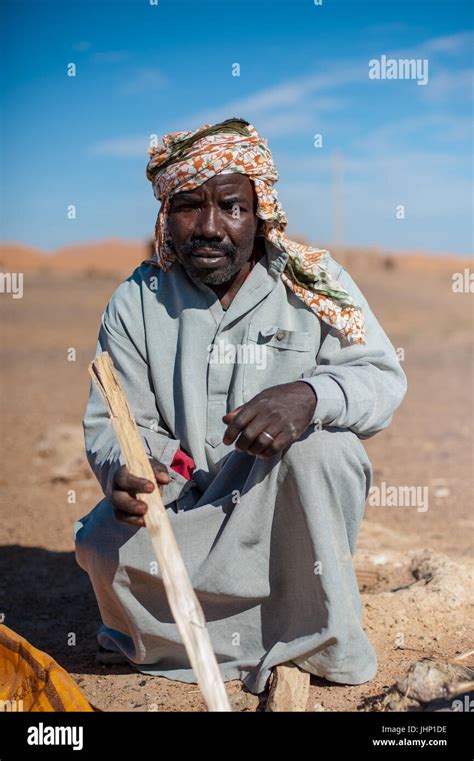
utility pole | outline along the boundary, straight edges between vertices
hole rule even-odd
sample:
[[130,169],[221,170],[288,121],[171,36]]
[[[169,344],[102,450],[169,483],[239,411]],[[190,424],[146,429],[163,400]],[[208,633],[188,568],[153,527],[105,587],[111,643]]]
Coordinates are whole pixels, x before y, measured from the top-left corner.
[[344,244],[344,158],[341,152],[337,149],[332,155],[331,170],[332,168],[332,247],[335,249],[341,249]]

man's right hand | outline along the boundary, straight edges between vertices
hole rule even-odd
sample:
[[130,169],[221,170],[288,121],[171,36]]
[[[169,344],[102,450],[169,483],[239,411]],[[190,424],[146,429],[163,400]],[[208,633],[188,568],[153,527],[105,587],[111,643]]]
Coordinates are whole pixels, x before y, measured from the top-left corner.
[[[145,527],[144,516],[147,510],[147,503],[135,498],[138,493],[151,493],[154,489],[153,483],[147,479],[135,476],[130,473],[124,464],[116,473],[114,478],[111,499],[114,508],[115,516],[118,520],[134,527]],[[152,457],[150,460],[158,485],[166,485],[171,481],[166,466]]]

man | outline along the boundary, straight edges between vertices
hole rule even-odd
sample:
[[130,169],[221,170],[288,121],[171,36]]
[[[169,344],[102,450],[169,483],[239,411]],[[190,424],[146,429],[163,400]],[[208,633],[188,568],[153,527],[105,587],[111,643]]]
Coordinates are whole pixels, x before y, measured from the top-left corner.
[[[272,667],[291,660],[305,670],[338,683],[358,684],[376,674],[376,655],[361,625],[361,605],[352,559],[371,479],[371,467],[361,442],[387,426],[405,394],[406,380],[391,344],[350,275],[325,252],[290,241],[285,234],[287,221],[274,188],[278,176],[266,142],[247,121],[232,119],[191,132],[171,133],[151,153],[146,173],[161,204],[155,231],[156,256],[143,262],[114,293],[104,313],[96,352],[108,351],[124,387],[157,478],[190,578],[203,609],[223,679],[240,678],[254,694],[264,691]],[[103,620],[98,636],[102,660],[115,651],[140,671],[187,682],[196,681],[171,614],[143,518],[147,505],[136,496],[152,490],[153,484],[126,471],[101,394],[92,384],[84,422],[87,456],[106,496],[76,527],[77,562],[89,573]]]

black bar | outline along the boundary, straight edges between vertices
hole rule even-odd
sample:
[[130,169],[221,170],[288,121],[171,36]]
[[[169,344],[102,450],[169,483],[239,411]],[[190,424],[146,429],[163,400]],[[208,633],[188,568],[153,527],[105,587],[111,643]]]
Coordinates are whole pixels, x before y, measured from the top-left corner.
[[[248,754],[254,756],[256,745],[248,733],[257,734],[267,755],[273,743],[285,754],[284,746],[296,755],[316,760],[323,753],[340,754],[359,754],[361,758],[407,758],[432,759],[446,758],[470,761],[474,758],[472,738],[472,716],[470,712],[404,713],[354,713],[318,712],[296,714],[248,713],[217,714],[176,712],[111,713],[0,713],[0,761],[18,761],[24,758],[93,759],[103,754],[106,759],[133,759],[151,755],[156,759],[170,744],[180,756],[187,747],[202,755],[210,750],[227,756],[239,748],[241,757]],[[50,739],[57,741],[68,740],[79,748],[74,750],[72,745],[48,745]],[[29,744],[28,738],[32,741],[44,740],[42,745]],[[132,753],[131,758],[126,750],[129,743]]]

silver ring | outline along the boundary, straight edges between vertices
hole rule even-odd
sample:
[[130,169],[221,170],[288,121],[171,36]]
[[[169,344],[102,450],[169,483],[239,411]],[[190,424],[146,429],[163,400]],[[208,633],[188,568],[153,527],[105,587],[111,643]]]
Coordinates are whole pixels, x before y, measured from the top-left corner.
[[265,431],[260,432],[267,437],[272,441],[274,441],[274,437],[270,434]]

